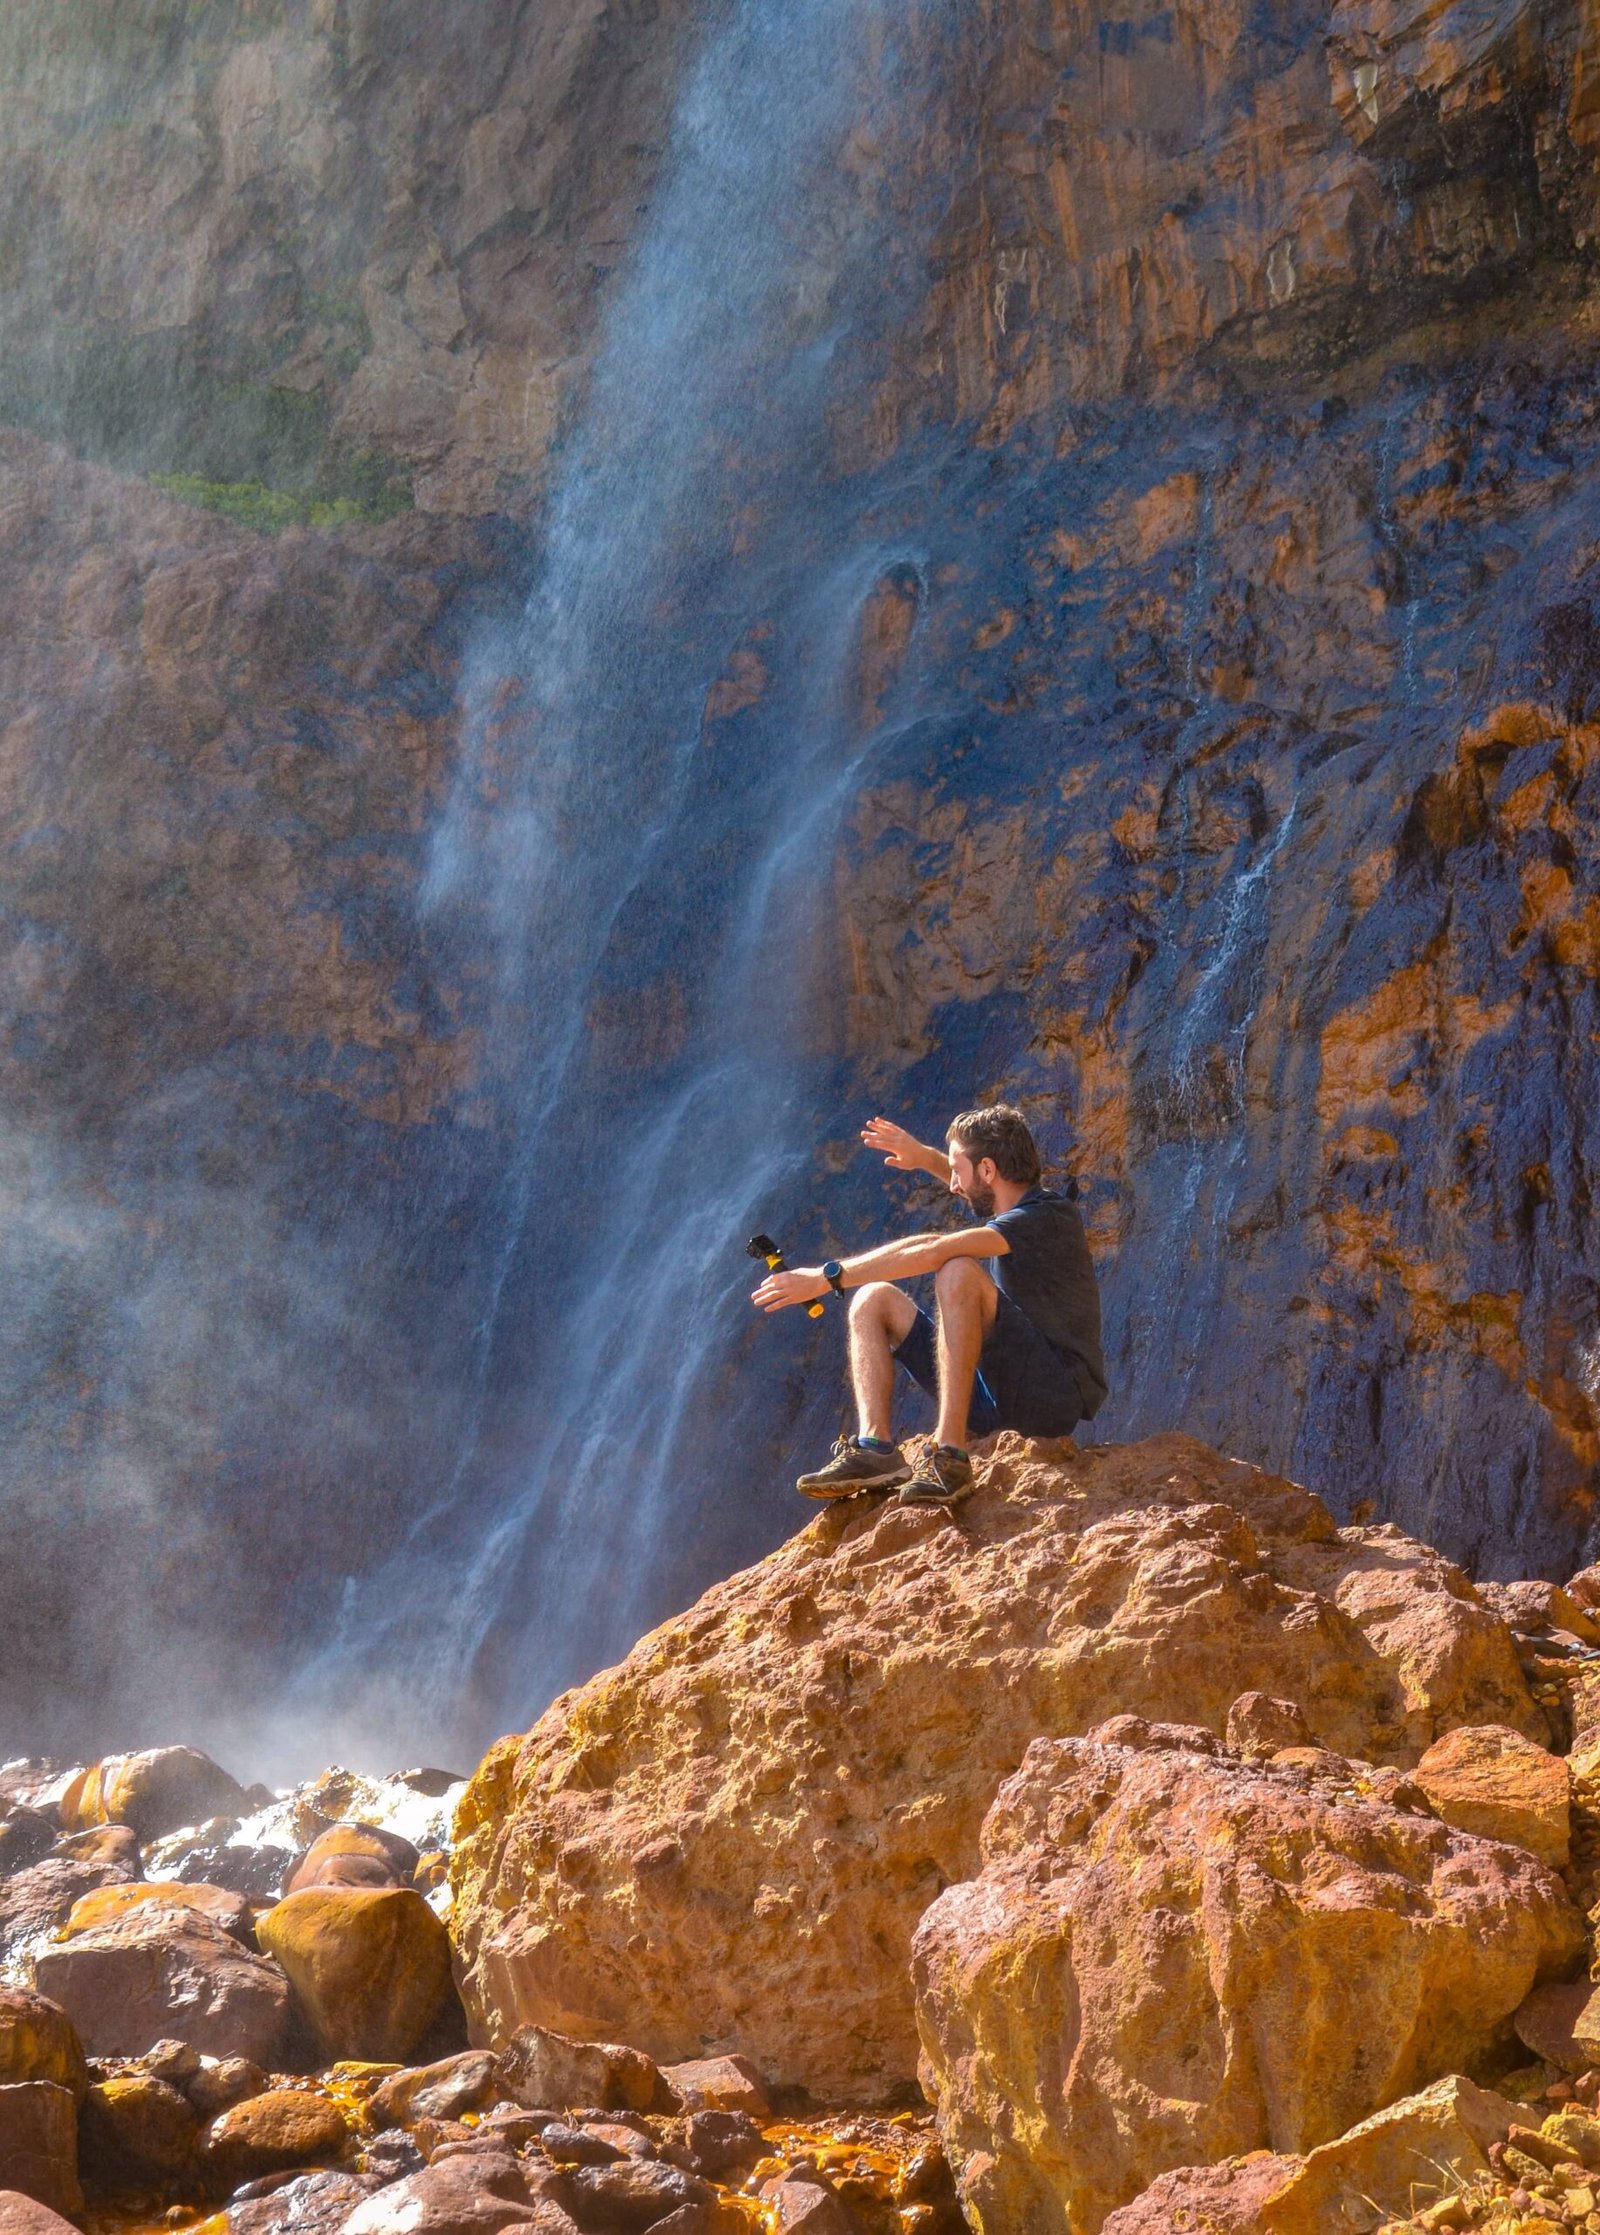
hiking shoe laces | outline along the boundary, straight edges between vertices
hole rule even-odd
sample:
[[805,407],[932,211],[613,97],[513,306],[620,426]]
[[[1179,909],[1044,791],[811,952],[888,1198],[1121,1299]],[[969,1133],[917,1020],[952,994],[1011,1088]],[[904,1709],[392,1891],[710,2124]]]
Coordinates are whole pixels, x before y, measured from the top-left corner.
[[796,1486],[799,1493],[820,1501],[846,1496],[867,1488],[889,1489],[907,1481],[912,1471],[897,1445],[883,1451],[863,1446],[856,1438],[846,1435],[836,1440],[831,1458],[821,1469],[799,1476]]
[[970,1495],[976,1486],[973,1464],[967,1455],[939,1446],[932,1450],[916,1473],[900,1491],[899,1502],[905,1505],[955,1505]]

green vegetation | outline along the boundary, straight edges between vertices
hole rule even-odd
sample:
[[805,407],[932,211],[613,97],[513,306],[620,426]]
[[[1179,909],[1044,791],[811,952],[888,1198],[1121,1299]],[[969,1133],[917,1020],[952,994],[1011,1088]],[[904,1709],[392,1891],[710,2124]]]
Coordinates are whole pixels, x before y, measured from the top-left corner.
[[193,473],[176,472],[147,475],[150,484],[175,499],[224,515],[260,532],[275,533],[293,525],[325,529],[380,523],[412,508],[410,485],[393,478],[373,497],[310,497],[269,487],[260,481],[218,482]]

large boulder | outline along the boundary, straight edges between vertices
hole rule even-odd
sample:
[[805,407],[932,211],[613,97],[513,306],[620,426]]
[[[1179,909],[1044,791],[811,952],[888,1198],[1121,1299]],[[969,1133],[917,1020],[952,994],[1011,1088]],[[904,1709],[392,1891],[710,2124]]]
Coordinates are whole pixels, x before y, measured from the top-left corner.
[[261,1946],[280,1963],[324,2057],[401,2061],[414,2049],[443,2004],[450,1985],[450,1948],[447,1930],[421,1895],[410,1889],[315,1887],[292,1893],[258,1922]]
[[89,2084],[85,2056],[75,2029],[63,2009],[43,1995],[18,1986],[0,1986],[0,2086],[45,2081],[67,2088],[80,2102]]
[[96,1889],[77,1900],[61,1930],[65,1939],[96,1930],[141,1907],[200,1914],[246,1945],[253,1939],[252,1912],[248,1898],[226,1889],[200,1884],[142,1881],[130,1884],[110,1884]]
[[1570,1777],[1567,1762],[1512,1730],[1492,1727],[1463,1727],[1448,1733],[1427,1750],[1413,1772],[1414,1780],[1439,1818],[1461,1830],[1521,1846],[1558,1869],[1567,1865],[1570,1846]]
[[1582,1950],[1582,1922],[1557,1875],[1520,1849],[1484,1842],[1362,1793],[1359,1769],[1250,1766],[1221,1753],[1205,1732],[1147,1731],[1140,1745],[1040,1740],[1001,1792],[984,1830],[982,1875],[943,1894],[916,1933],[914,1968],[927,2078],[968,2216],[984,2230],[1089,2231],[1168,2169],[1258,2150],[1307,2153],[1407,2093],[1509,2042],[1511,2017],[1537,1979],[1572,1966]]
[[247,1813],[246,1793],[231,1776],[197,1748],[169,1746],[109,1757],[88,1769],[64,1792],[60,1805],[63,1828],[73,1832],[105,1823],[129,1826],[141,1841],[149,1841],[208,1818]]
[[459,1808],[453,1923],[474,2037],[497,2046],[526,2023],[592,2039],[632,2041],[664,2064],[737,2048],[771,2077],[844,2100],[872,2100],[914,2073],[917,2047],[905,1966],[916,1921],[945,1885],[973,1875],[984,1812],[1035,1736],[1080,1734],[1120,1710],[1203,1723],[1220,1736],[1240,1695],[1260,1691],[1298,1711],[1316,1740],[1343,1753],[1409,1765],[1447,1728],[1493,1720],[1542,1740],[1549,1731],[1525,1684],[1508,1631],[1449,1562],[1390,1528],[1339,1531],[1317,1497],[1177,1435],[1097,1451],[1004,1438],[959,1517],[880,1504],[831,1508],[784,1547],[642,1641],[624,1663],[559,1700],[527,1738],[502,1741],[481,1767]]
[[305,1853],[286,1876],[283,1888],[285,1895],[317,1886],[392,1887],[410,1885],[420,1857],[416,1848],[400,1835],[380,1827],[349,1823],[335,1825],[315,1838]]
[[127,1882],[136,1874],[121,1862],[96,1862],[51,1856],[0,1881],[0,1969],[18,1967],[63,1925],[77,1901],[92,1890],[106,1884]]
[[83,2198],[78,2173],[78,2105],[72,2090],[44,2080],[0,2087],[0,2191],[17,2191],[68,2217],[82,2209]]
[[1113,2212],[1103,2223],[1102,2235],[1269,2235],[1327,2235],[1374,2226],[1378,2216],[1407,2220],[1422,2206],[1490,2174],[1489,2152],[1524,2115],[1516,2104],[1455,2074],[1363,2121],[1348,2133],[1302,2157],[1258,2153],[1214,2166],[1185,2168],[1161,2177],[1137,2200]]
[[577,2223],[553,2197],[539,2193],[538,2175],[510,2153],[485,2152],[446,2157],[383,2189],[357,2208],[344,2223],[344,2235],[502,2235],[503,2229],[526,2229],[529,2235],[579,2235]]
[[243,1948],[231,1934],[199,1912],[143,1904],[105,1925],[39,1952],[34,1968],[38,1985],[68,2013],[91,2057],[137,2057],[159,2040],[174,2038],[209,2056],[246,2058],[268,2069],[281,2065],[288,2041],[291,2010],[288,1982],[277,1965]]
[[79,2235],[71,2221],[58,2212],[17,2190],[0,2187],[0,2235]]
[[225,2191],[251,2180],[291,2168],[339,2158],[350,2138],[350,2129],[338,2108],[327,2096],[305,2089],[274,2088],[253,2096],[221,2114],[210,2126],[205,2141],[205,2164]]
[[103,2186],[130,2187],[170,2181],[192,2167],[199,2135],[199,2118],[179,2088],[147,2071],[136,2070],[113,2075],[91,2087],[83,2108],[80,2151],[86,2177]]

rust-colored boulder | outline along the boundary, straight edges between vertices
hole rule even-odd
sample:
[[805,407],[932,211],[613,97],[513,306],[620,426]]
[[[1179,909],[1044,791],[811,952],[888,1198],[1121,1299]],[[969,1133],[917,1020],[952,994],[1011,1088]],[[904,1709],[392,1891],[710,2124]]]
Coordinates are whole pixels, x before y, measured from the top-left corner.
[[749,2059],[734,2054],[688,2061],[665,2069],[663,2076],[671,2092],[685,2111],[742,2111],[757,2117],[769,2115],[773,2107],[761,2074]]
[[253,1938],[251,1905],[246,1897],[222,1888],[198,1884],[143,1882],[103,1886],[81,1897],[74,1905],[62,1929],[64,1937],[71,1938],[113,1922],[131,1910],[145,1906],[198,1913],[247,1946]]
[[1291,1701],[1277,1699],[1257,1690],[1241,1695],[1229,1709],[1224,1732],[1228,1748],[1246,1760],[1265,1760],[1285,1749],[1312,1745],[1312,1735],[1301,1710]]
[[81,2210],[83,2201],[78,2171],[78,2115],[76,2098],[71,2090],[45,2080],[0,2086],[0,2190],[17,2191],[69,2217]]
[[309,2090],[277,2088],[255,2095],[221,2114],[209,2127],[203,2144],[207,2172],[225,2189],[290,2168],[339,2158],[349,2139],[350,2129],[336,2105],[328,2097]]
[[985,2228],[1092,2229],[1166,2170],[1257,2150],[1309,2152],[1403,2094],[1473,2062],[1510,2037],[1510,2017],[1539,1977],[1559,1974],[1581,1951],[1581,1923],[1558,1877],[1522,1850],[1470,1838],[1433,1820],[1356,1797],[1344,1781],[1191,1753],[1064,1740],[1035,1742],[985,1823],[982,1876],[945,1892],[916,1934],[914,1968],[927,2077],[937,2096],[940,2129],[970,2216]]
[[452,2119],[481,2106],[494,2092],[498,2082],[496,2059],[489,2052],[469,2051],[426,2066],[403,2071],[384,2080],[370,2098],[370,2120],[375,2127],[408,2125],[418,2118]]
[[199,2135],[199,2118],[182,2092],[174,2085],[145,2071],[116,2074],[91,2088],[84,2104],[81,2123],[81,2158],[85,2175],[100,2185],[113,2187],[165,2181],[180,2175],[193,2164]]
[[78,1898],[101,1885],[128,1880],[133,1874],[121,1864],[80,1861],[54,1855],[0,1882],[0,1964],[16,1965],[27,1953],[43,1944],[64,1924]]
[[420,1857],[414,1845],[399,1835],[378,1827],[362,1824],[337,1824],[320,1834],[285,1877],[284,1894],[319,1886],[388,1888],[412,1884]]
[[1587,2051],[1575,2038],[1575,2026],[1585,2018],[1594,1991],[1586,1978],[1577,1981],[1551,1983],[1535,1988],[1514,2013],[1514,2029],[1519,2040],[1532,2054],[1558,2069],[1577,2073],[1590,2061]]
[[102,1824],[127,1825],[143,1843],[212,1817],[248,1814],[245,1792],[231,1776],[197,1748],[170,1746],[108,1757],[87,1770],[61,1803],[63,1828],[77,1832]]
[[23,1987],[0,1985],[0,2086],[44,2080],[66,2088],[80,2102],[89,2084],[83,2048],[67,2014],[46,1996]]
[[244,2057],[269,2069],[280,2063],[287,2044],[290,2010],[289,1986],[279,1966],[241,1947],[231,1935],[198,1911],[143,1905],[108,1924],[42,1951],[35,1961],[37,1983],[69,2014],[90,2056],[138,2056],[160,2039],[176,2037],[212,2057]]
[[498,2057],[501,2082],[515,2101],[530,2108],[566,2109],[580,2107],[641,2112],[672,2107],[673,2097],[658,2066],[643,2052],[621,2044],[581,2041],[535,2026],[521,2028]]
[[416,2045],[442,2005],[450,1986],[450,1946],[446,1929],[422,1896],[410,1888],[384,1889],[317,1887],[291,1894],[259,1921],[256,1932],[261,1946],[280,1963],[325,2058],[403,2060]]
[[142,1854],[137,1836],[128,1826],[117,1824],[105,1824],[68,1834],[58,1841],[52,1852],[53,1857],[86,1863],[111,1865],[122,1870],[129,1879],[139,1879],[142,1874]]
[[1117,1711],[1202,1724],[1219,1737],[1240,1694],[1259,1691],[1297,1706],[1315,1740],[1341,1753],[1408,1765],[1446,1728],[1491,1719],[1547,1737],[1506,1630],[1453,1565],[1389,1528],[1338,1531],[1317,1497],[1178,1435],[1088,1451],[1002,1437],[956,1527],[947,1515],[889,1505],[826,1512],[781,1549],[642,1641],[624,1663],[563,1697],[529,1736],[494,1748],[459,1805],[453,1927],[474,2036],[496,2046],[527,2023],[584,2039],[629,2040],[665,2065],[698,2056],[709,2043],[738,2049],[776,2083],[801,2083],[834,2100],[869,2100],[915,2073],[916,2045],[905,1965],[916,1920],[942,1887],[976,1870],[979,1828],[997,1786],[1037,1735],[1082,1733]]
[[1451,1731],[1429,1748],[1410,1775],[1439,1818],[1457,1828],[1487,1839],[1504,1840],[1524,1848],[1558,1869],[1568,1863],[1570,1842],[1570,1789],[1567,1762],[1514,1731],[1494,1726],[1472,1726]]
[[537,2175],[512,2154],[481,2151],[448,2156],[385,2188],[356,2209],[344,2224],[344,2235],[500,2235],[506,2228],[526,2228],[530,2235],[578,2235],[577,2223],[553,2198],[538,2193]]
[[1164,2175],[1136,2200],[1109,2215],[1101,2235],[1302,2235],[1335,2235],[1335,2231],[1376,2227],[1380,2218],[1406,2221],[1428,2202],[1490,2175],[1488,2152],[1524,2114],[1517,2105],[1455,2074],[1387,2108],[1302,2158],[1263,2153]]
[[670,2214],[692,2207],[704,2209],[716,2203],[716,2192],[707,2182],[679,2167],[632,2153],[608,2164],[578,2168],[570,2177],[573,2214],[582,2224],[616,2230],[614,2235],[640,2235],[664,2221]]
[[0,2235],[78,2235],[78,2230],[62,2214],[17,2190],[0,2187]]

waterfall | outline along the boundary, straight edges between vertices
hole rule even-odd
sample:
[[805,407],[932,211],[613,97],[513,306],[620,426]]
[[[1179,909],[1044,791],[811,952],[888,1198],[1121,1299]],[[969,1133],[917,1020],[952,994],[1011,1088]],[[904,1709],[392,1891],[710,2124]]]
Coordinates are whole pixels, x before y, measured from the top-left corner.
[[830,413],[914,249],[903,221],[906,140],[922,117],[917,13],[848,0],[733,0],[688,74],[650,216],[613,296],[592,378],[549,494],[536,581],[517,626],[483,634],[467,663],[459,773],[433,839],[425,896],[428,935],[479,952],[510,1140],[472,1365],[471,1418],[453,1469],[395,1558],[353,1590],[338,1636],[301,1673],[304,1698],[381,1684],[384,1669],[421,1659],[441,1727],[522,1720],[670,1606],[674,1567],[724,1506],[723,1542],[754,1549],[741,1435],[795,1400],[786,1381],[812,1333],[753,1322],[743,1238],[804,1198],[813,1170],[829,1044],[829,894],[838,817],[900,710],[892,695],[864,715],[854,683],[864,616],[888,583],[913,617],[922,599],[922,553],[867,522],[830,460]]

